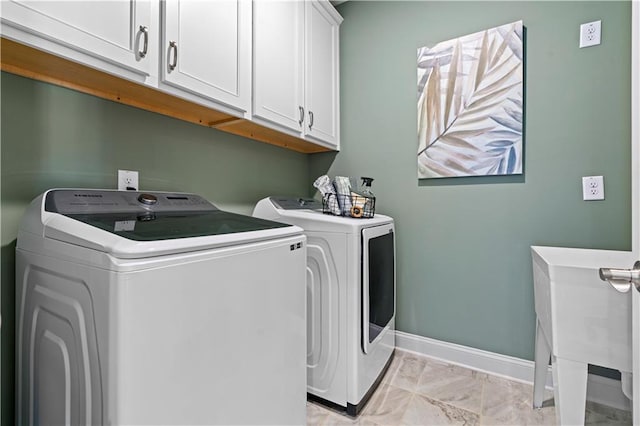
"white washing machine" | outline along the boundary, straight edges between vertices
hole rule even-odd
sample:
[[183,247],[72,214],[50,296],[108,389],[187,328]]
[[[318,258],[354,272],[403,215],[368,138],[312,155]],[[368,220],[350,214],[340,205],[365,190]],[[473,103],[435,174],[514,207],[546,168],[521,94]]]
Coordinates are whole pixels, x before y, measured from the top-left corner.
[[351,415],[357,415],[380,382],[393,357],[395,346],[395,250],[394,221],[390,217],[376,214],[373,218],[360,219],[322,214],[322,203],[312,199],[269,197],[258,202],[253,212],[254,216],[301,226],[307,237],[307,391],[311,398],[341,408]]
[[304,424],[306,420],[306,293],[301,281],[305,279],[306,238],[298,227],[221,211],[198,195],[174,193],[149,193],[67,189],[49,191],[34,200],[26,212],[18,233],[16,254],[17,344],[17,424],[125,425]]

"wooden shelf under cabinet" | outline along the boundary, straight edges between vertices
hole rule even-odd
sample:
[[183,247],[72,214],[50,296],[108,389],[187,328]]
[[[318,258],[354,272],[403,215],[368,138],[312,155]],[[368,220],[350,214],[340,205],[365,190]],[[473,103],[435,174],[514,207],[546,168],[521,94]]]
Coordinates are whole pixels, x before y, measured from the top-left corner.
[[329,149],[257,124],[249,120],[240,118],[167,94],[156,89],[132,82],[21,44],[1,37],[1,54],[0,69],[6,72],[53,84],[102,98],[211,128],[303,153],[313,153],[330,151]]

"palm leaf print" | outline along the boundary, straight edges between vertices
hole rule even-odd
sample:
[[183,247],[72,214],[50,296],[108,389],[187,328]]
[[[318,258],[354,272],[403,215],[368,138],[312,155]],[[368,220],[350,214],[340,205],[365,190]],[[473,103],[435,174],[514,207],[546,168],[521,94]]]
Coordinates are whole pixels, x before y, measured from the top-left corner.
[[522,21],[513,23],[438,44],[431,48],[418,48],[418,97],[417,101],[418,121],[418,178],[515,174],[522,173],[523,96]]

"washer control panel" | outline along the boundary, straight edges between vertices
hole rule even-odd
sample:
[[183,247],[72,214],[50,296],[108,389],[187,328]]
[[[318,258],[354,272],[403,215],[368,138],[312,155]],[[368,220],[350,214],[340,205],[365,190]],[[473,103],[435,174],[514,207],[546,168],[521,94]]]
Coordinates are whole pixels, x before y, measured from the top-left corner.
[[45,207],[46,211],[64,214],[98,214],[109,213],[156,212],[174,212],[178,211],[193,212],[218,210],[214,205],[198,195],[183,193],[122,191],[97,190],[85,189],[60,189],[49,191],[46,196]]
[[153,205],[157,204],[158,199],[155,195],[146,193],[143,193],[138,196],[138,201],[143,204],[146,205]]

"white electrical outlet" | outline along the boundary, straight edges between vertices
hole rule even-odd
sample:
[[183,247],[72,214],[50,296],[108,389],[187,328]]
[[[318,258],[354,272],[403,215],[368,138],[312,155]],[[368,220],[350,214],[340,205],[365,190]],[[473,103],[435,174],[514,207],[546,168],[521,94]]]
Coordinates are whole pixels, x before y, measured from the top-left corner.
[[590,176],[582,178],[583,200],[604,200],[604,185],[603,176]]
[[592,22],[583,24],[580,27],[580,40],[579,47],[582,48],[601,44],[601,20]]
[[122,170],[118,170],[118,190],[131,190],[136,191],[139,189],[138,180],[138,171]]

